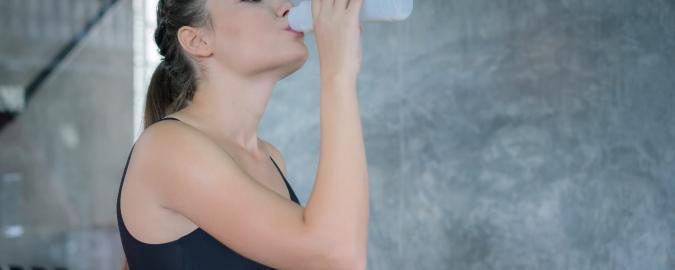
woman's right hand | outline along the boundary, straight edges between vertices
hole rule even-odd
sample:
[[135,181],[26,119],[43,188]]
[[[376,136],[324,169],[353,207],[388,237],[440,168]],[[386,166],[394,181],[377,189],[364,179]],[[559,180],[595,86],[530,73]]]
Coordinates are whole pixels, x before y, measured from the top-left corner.
[[362,55],[361,42],[361,29],[359,16],[363,0],[311,0],[313,21],[313,25],[319,57],[321,78],[329,80],[337,79],[348,80],[356,80],[360,71]]

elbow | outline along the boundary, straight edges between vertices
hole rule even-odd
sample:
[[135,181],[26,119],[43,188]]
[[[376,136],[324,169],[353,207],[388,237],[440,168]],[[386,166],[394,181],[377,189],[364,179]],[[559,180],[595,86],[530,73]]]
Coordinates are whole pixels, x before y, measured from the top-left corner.
[[366,252],[361,252],[357,249],[352,248],[350,249],[335,249],[330,252],[328,257],[331,265],[334,266],[329,269],[342,270],[365,270],[367,265],[367,257]]
[[315,259],[313,263],[308,262],[308,269],[350,270],[365,270],[367,267],[367,243],[359,240],[347,237],[338,237],[333,233],[328,233],[325,231],[320,231],[312,230],[311,237],[309,237],[311,243],[313,256]]

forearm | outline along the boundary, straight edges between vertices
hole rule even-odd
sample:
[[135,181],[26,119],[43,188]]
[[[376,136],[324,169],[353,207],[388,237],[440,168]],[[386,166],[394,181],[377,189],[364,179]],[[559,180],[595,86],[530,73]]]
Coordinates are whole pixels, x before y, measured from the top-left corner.
[[305,220],[308,226],[321,234],[328,243],[336,245],[337,252],[351,252],[346,256],[356,256],[361,259],[367,254],[367,236],[369,212],[369,205],[367,163],[359,111],[356,87],[356,80],[328,79],[322,79],[321,86],[320,109],[320,157],[314,189],[305,210]]

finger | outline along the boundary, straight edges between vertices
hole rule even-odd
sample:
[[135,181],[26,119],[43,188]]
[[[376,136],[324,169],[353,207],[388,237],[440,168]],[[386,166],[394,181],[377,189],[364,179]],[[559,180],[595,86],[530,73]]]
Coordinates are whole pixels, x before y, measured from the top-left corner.
[[311,0],[311,4],[312,14],[313,18],[317,18],[320,12],[321,4],[322,0]]
[[351,15],[352,16],[356,16],[358,20],[358,18],[360,14],[360,11],[362,6],[363,0],[349,0],[349,2],[347,8],[347,13]]
[[324,16],[330,15],[332,12],[334,4],[334,0],[320,0],[321,2],[321,9],[320,13]]

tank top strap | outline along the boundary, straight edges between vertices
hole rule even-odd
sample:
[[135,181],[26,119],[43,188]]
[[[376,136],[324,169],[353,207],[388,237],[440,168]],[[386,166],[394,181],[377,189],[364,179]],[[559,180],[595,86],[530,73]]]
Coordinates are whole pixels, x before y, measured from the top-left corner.
[[269,158],[271,159],[280,175],[281,175],[284,182],[291,197],[291,200],[300,205],[299,199],[298,198],[290,184],[277,164],[274,160],[271,155],[268,154]]
[[281,175],[284,180],[286,180],[285,177],[279,167],[274,160],[271,155],[268,154],[269,157],[272,161],[278,171]]
[[172,117],[165,117],[163,118],[158,120],[157,122],[165,120],[173,120],[180,121],[179,119]]

